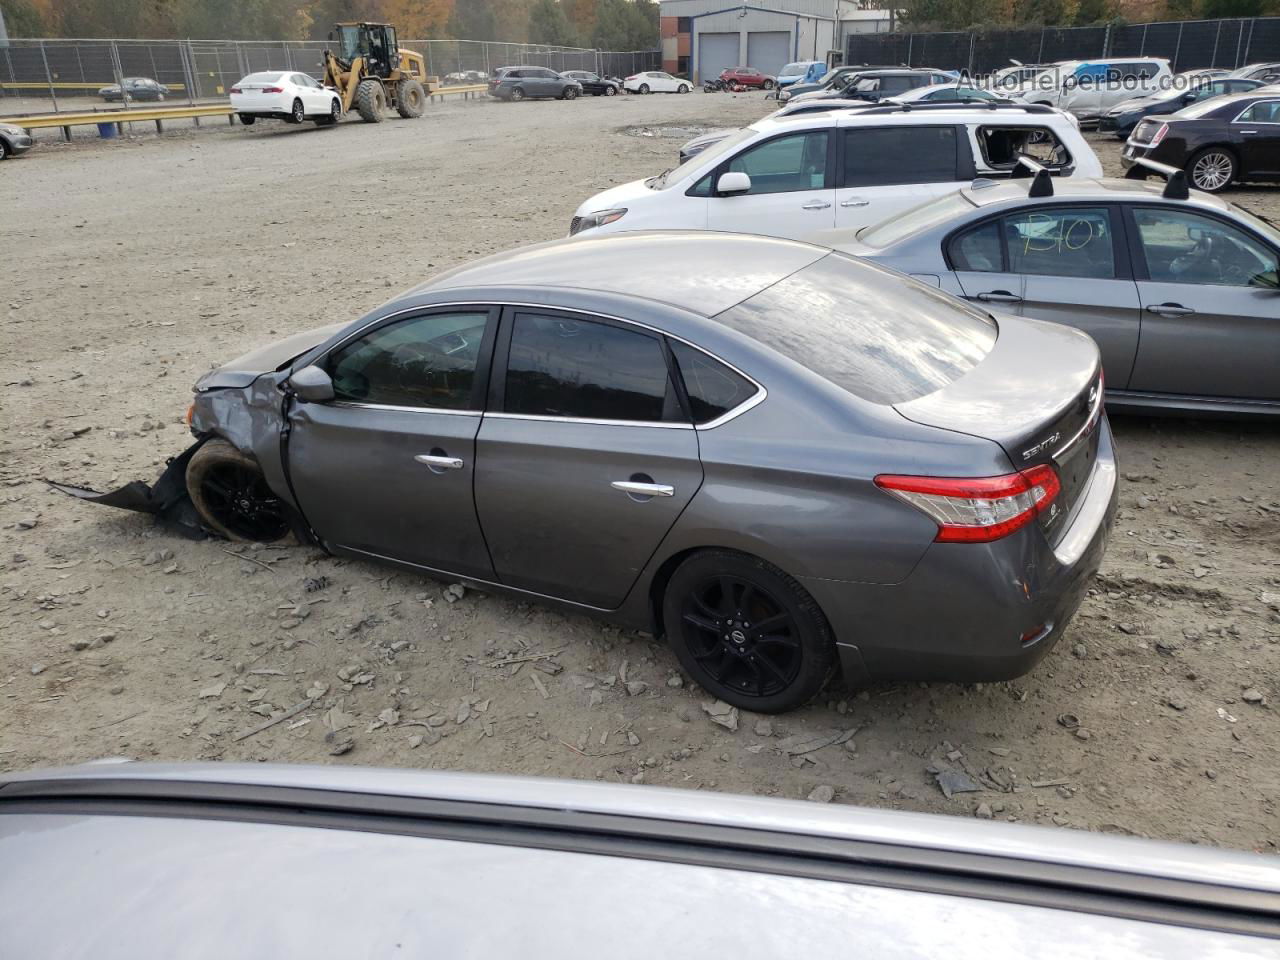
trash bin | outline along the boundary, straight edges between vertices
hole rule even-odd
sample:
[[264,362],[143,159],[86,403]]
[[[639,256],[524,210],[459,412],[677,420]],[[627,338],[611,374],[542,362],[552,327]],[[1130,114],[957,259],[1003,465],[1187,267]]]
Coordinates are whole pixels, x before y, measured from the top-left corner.
[[118,135],[117,125],[114,123],[98,123],[97,125],[101,139],[115,139]]

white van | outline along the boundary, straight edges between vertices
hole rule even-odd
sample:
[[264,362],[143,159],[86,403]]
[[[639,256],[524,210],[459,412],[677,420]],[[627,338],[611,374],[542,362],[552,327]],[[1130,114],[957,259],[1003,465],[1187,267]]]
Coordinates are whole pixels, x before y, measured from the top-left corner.
[[1090,60],[1065,61],[1041,72],[1029,80],[1019,98],[1030,103],[1039,103],[1067,110],[1082,120],[1095,120],[1111,107],[1127,99],[1146,96],[1170,88],[1173,79],[1168,59],[1139,57]]

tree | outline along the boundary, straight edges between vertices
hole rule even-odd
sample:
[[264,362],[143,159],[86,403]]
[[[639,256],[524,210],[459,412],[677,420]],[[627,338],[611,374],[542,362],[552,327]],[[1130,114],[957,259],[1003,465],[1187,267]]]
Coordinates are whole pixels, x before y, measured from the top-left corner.
[[507,39],[498,35],[495,13],[490,0],[460,0],[455,3],[453,13],[448,22],[448,34],[455,39],[468,40],[494,40]]
[[564,46],[577,46],[579,40],[560,3],[555,0],[535,0],[530,10],[529,25],[529,39],[531,43]]
[[449,21],[454,9],[454,0],[382,0],[383,17],[396,28],[399,38],[409,40],[436,39],[444,37]]
[[584,39],[591,36],[596,23],[598,0],[565,0],[562,4],[565,10],[567,18],[579,37]]
[[598,49],[623,51],[634,50],[650,50],[659,46],[657,6],[647,0],[598,0],[596,7],[597,16],[594,30],[590,36],[590,43]]
[[0,12],[3,16],[7,34],[15,38],[35,38],[44,36],[51,32],[51,25],[46,22],[44,12],[29,0],[0,0]]

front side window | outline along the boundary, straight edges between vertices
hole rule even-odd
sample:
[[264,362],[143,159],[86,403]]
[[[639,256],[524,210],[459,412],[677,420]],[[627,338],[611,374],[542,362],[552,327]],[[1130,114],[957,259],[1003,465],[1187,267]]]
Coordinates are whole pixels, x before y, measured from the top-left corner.
[[473,392],[482,341],[489,316],[488,312],[461,312],[413,317],[388,324],[342,347],[329,356],[326,367],[333,381],[336,400],[369,404],[425,408],[476,409]]
[[750,195],[821,189],[826,181],[827,131],[814,131],[775,138],[747,150],[729,162],[728,171],[746,173],[751,179]]
[[1157,282],[1270,287],[1277,287],[1277,253],[1263,243],[1235,227],[1213,218],[1183,211],[1158,208],[1141,208],[1133,212],[1150,279]]
[[624,421],[651,422],[681,419],[660,341],[649,334],[594,321],[553,315],[519,314],[514,318],[505,383],[504,408],[507,413],[554,417]]
[[872,129],[860,128],[847,129],[844,134],[843,186],[848,187],[957,181],[957,140],[955,127],[896,126]]
[[736,408],[758,392],[756,386],[723,364],[703,352],[678,341],[670,340],[669,344],[684,383],[695,423],[702,424],[709,422]]
[[1023,274],[1100,279],[1116,278],[1114,239],[1109,210],[1102,208],[1074,208],[1039,209],[1009,216],[1003,219],[1004,238],[1007,246],[1010,272]]

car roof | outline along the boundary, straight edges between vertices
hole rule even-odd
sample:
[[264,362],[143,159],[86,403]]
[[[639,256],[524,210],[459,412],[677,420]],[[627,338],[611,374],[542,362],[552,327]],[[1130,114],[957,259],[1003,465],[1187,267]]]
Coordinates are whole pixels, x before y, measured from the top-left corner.
[[829,110],[785,112],[786,107],[749,125],[751,129],[763,134],[800,127],[807,123],[815,129],[873,124],[878,125],[902,125],[950,123],[1016,124],[1025,125],[1030,123],[1059,124],[1069,123],[1062,113],[1045,111],[1026,104],[1000,104],[998,109],[991,109],[992,101],[975,102],[970,109],[961,101],[950,103],[945,111],[931,110],[918,104],[903,104],[899,110],[892,109],[895,105],[892,98],[879,102],[863,102],[837,98],[798,101],[797,106],[812,103],[830,104]]
[[[1165,183],[1163,179],[1144,180],[1120,178],[1094,178],[1056,177],[1051,180],[1054,192],[1049,196],[1032,198],[1027,195],[1032,180],[1024,178],[998,181],[991,186],[965,187],[960,192],[977,207],[984,208],[1007,203],[1030,203],[1051,205],[1055,203],[1085,201],[1110,202],[1153,200],[1161,201]],[[1215,195],[1192,190],[1189,199],[1174,202],[1222,212],[1229,210],[1231,206],[1229,202]]]
[[491,256],[446,272],[406,292],[399,300],[418,294],[452,288],[497,287],[553,287],[610,293],[667,303],[707,317],[715,316],[828,254],[826,249],[797,241],[742,234],[689,231],[644,231],[569,238],[520,248]]
[[[24,785],[44,785],[45,793],[56,796],[60,783],[71,797],[115,784],[115,792],[179,796],[197,804],[217,786],[338,792],[369,798],[370,811],[381,811],[388,797],[529,811],[530,816],[556,811],[573,816],[608,816],[711,828],[726,828],[864,844],[867,857],[876,847],[936,851],[1000,863],[1022,861],[1074,870],[1097,870],[1129,877],[1212,884],[1245,891],[1280,894],[1280,868],[1273,859],[1256,854],[1021,824],[984,823],[958,817],[655,787],[452,772],[354,767],[217,763],[175,764],[108,762],[61,769],[29,771],[0,777],[0,798],[11,792],[21,797]],[[982,872],[976,860],[970,868]]]
[[[1207,98],[1199,103],[1206,105],[1212,105],[1212,111],[1234,104],[1244,106],[1254,101],[1261,100],[1274,99],[1279,91],[1266,92],[1279,84],[1256,87],[1250,90]],[[1204,118],[1204,114],[1193,116],[1180,116],[1176,114],[1160,115],[1161,120],[1184,122],[1194,122]]]

